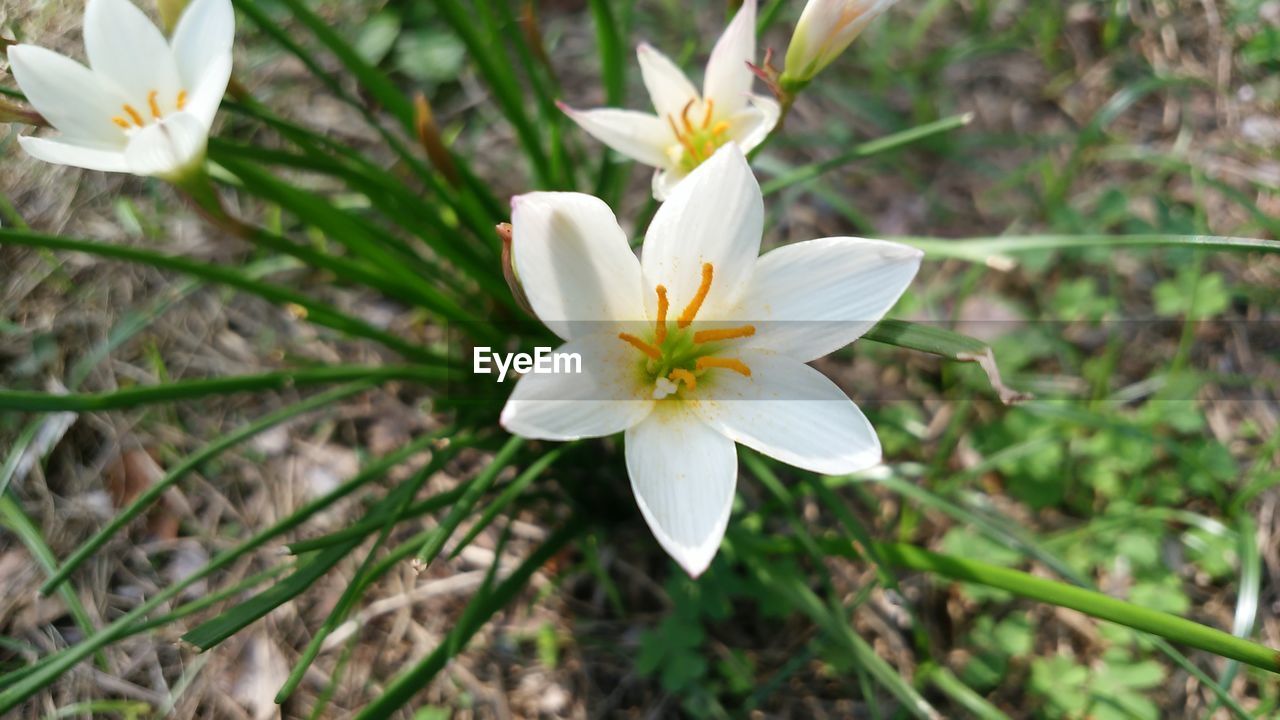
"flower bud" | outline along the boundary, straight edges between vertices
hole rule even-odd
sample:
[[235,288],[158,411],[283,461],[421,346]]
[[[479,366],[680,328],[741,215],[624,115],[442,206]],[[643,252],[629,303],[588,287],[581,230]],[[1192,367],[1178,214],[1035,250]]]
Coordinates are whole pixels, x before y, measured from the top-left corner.
[[846,49],[871,22],[893,5],[896,0],[809,0],[798,22],[786,54],[784,70],[781,79],[782,87],[798,87],[807,83]]
[[515,267],[512,250],[513,230],[511,223],[500,223],[495,229],[502,243],[501,263],[504,277],[518,306],[523,310],[536,317],[526,294]]

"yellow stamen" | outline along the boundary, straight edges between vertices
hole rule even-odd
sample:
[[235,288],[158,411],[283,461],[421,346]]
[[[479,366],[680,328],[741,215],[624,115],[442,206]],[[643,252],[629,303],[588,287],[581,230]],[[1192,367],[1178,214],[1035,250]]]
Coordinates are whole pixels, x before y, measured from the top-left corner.
[[658,285],[656,289],[658,301],[655,342],[660,345],[665,341],[667,333],[666,321],[669,305],[666,288],[662,285]]
[[157,99],[159,91],[151,90],[148,96],[148,102],[153,118],[160,119],[162,116]]
[[130,130],[133,126],[128,122],[130,121],[118,116],[114,116],[116,117],[112,117],[112,122],[118,126],[125,130]]
[[696,376],[687,370],[680,368],[676,368],[670,372],[668,379],[677,383],[684,382],[687,388],[691,391],[695,390],[697,385]]
[[711,99],[706,99],[706,108],[702,124],[702,128],[706,128],[710,123],[714,109],[714,101]]
[[122,106],[125,112],[134,122],[139,127],[145,126],[145,122],[140,113],[129,104],[126,104]]
[[627,333],[619,333],[618,337],[647,355],[654,360],[660,361],[662,357],[661,353],[658,349],[634,335]]
[[717,122],[711,130],[713,136],[718,136],[728,131],[730,127],[730,123],[724,120]]
[[755,334],[755,328],[751,325],[745,325],[740,327],[720,329],[713,329],[698,331],[694,333],[693,339],[695,343],[702,343],[740,338],[750,337]]
[[683,108],[681,114],[681,119],[686,132],[692,134],[694,129],[689,119],[689,113],[696,99],[690,99]]
[[747,377],[751,377],[751,371],[749,367],[741,361],[736,359],[715,357],[716,356],[705,356],[697,359],[695,366],[696,370],[701,371],[711,368],[721,368],[731,370]]
[[696,294],[683,311],[678,320],[678,327],[682,329],[688,327],[696,316],[710,289],[713,277],[713,267],[711,263],[703,263],[702,268],[702,277],[700,286]]
[[188,96],[186,91],[183,90],[178,93],[177,99],[176,106],[179,111],[184,110],[187,102]]

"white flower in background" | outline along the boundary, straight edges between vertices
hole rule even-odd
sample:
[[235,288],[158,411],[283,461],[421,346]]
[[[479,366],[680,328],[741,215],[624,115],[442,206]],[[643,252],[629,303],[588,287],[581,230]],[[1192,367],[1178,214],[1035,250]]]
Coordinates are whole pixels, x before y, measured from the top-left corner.
[[771,98],[751,93],[754,76],[747,63],[755,61],[756,0],[746,0],[715,46],[709,58],[701,94],[672,60],[645,43],[636,52],[644,81],[657,115],[621,109],[576,110],[561,104],[562,110],[587,132],[616,151],[657,169],[652,184],[655,198],[665,200],[677,183],[724,145],[733,141],[747,153],[762,142],[778,122],[780,105]]
[[784,87],[789,83],[806,83],[828,65],[854,41],[869,24],[892,6],[897,0],[809,0],[799,19],[786,55],[782,80]]
[[580,354],[582,374],[527,374],[519,380],[500,417],[506,430],[528,438],[563,441],[625,432],[626,464],[639,509],[662,547],[692,576],[702,573],[715,555],[728,523],[737,479],[736,441],[792,465],[819,473],[846,474],[877,464],[882,457],[877,435],[861,412],[835,384],[806,364],[849,344],[875,324],[894,304],[917,272],[923,253],[898,243],[852,238],[828,238],[788,245],[758,258],[763,224],[762,194],[739,147],[731,143],[692,172],[659,209],[648,230],[639,262],[611,210],[598,198],[576,193],[531,193],[513,200],[513,261],[534,312],[566,342],[557,352]]
[[47,162],[107,172],[121,172],[179,180],[203,162],[212,121],[226,90],[231,73],[234,18],[230,0],[194,0],[181,17],[170,42],[140,9],[127,0],[89,0],[84,17],[84,40],[90,69],[71,59],[41,47],[22,44],[8,48],[11,71],[30,103],[61,134],[55,139],[24,137],[18,139],[28,154]]

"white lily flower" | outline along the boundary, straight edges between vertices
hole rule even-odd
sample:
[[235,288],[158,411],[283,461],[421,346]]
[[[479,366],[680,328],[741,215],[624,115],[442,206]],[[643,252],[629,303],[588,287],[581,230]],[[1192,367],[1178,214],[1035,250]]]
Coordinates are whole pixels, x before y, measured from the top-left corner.
[[528,438],[563,441],[625,432],[626,464],[638,506],[661,546],[693,577],[705,570],[718,549],[730,515],[737,477],[736,442],[801,468],[825,474],[848,474],[880,463],[881,449],[875,432],[861,411],[835,384],[806,364],[850,343],[867,331],[892,307],[918,271],[922,252],[893,242],[837,237],[792,244],[758,257],[763,226],[762,193],[739,147],[729,144],[691,173],[656,212],[638,261],[612,211],[599,199],[579,193],[534,192],[513,200],[513,258],[531,306],[543,323],[567,342],[555,352],[579,354],[582,374],[527,374],[519,380],[501,415],[506,430]]
[[643,79],[657,114],[617,109],[576,110],[561,103],[560,108],[588,133],[623,155],[657,168],[653,180],[653,195],[659,200],[665,200],[677,183],[727,143],[734,142],[746,153],[760,144],[777,125],[781,106],[772,98],[751,93],[754,75],[747,64],[755,61],[756,0],[746,0],[711,51],[701,94],[673,61],[646,43],[639,46],[637,54]]
[[225,93],[231,73],[234,18],[230,0],[194,0],[181,17],[170,42],[140,9],[127,0],[88,0],[84,21],[84,40],[90,68],[50,50],[22,43],[7,50],[12,72],[31,105],[61,134],[55,139],[20,136],[19,141],[27,154],[47,162],[106,172],[124,172],[178,181],[203,162],[213,118]]
[[809,0],[801,14],[786,54],[784,70],[781,80],[785,86],[790,83],[806,83],[833,61],[857,38],[868,25],[892,6],[898,0]]

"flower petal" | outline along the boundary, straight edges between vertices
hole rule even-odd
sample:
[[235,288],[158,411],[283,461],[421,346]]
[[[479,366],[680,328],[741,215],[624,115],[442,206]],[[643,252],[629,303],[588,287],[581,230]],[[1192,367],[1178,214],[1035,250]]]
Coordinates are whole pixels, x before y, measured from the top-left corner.
[[165,37],[143,12],[128,0],[88,0],[84,21],[84,42],[90,65],[96,73],[115,82],[140,112],[146,113],[149,94],[154,91],[165,101],[175,97],[182,88],[173,54]]
[[234,14],[230,0],[192,0],[181,16],[172,36],[172,50],[183,86],[192,91],[199,85],[206,71],[224,56],[230,55],[234,41],[235,25]]
[[503,409],[500,422],[508,431],[526,438],[561,441],[607,436],[623,431],[641,422],[652,410],[654,401],[640,398],[645,389],[638,385],[634,350],[613,335],[592,335],[569,341],[553,352],[560,354],[576,354],[580,359],[582,373],[528,373],[521,377]]
[[616,151],[645,164],[656,167],[664,167],[670,164],[666,149],[677,142],[667,122],[651,114],[619,109],[601,109],[582,111],[560,104],[561,109],[586,132]]
[[668,198],[680,181],[688,176],[678,168],[657,169],[652,179],[652,193],[655,200],[662,203]]
[[693,404],[695,410],[710,426],[733,440],[786,463],[815,472],[836,475],[858,472],[881,462],[881,447],[874,430],[864,415],[840,388],[816,370],[793,358],[779,354],[756,351],[739,353],[739,358],[752,369],[750,378],[728,371],[718,372],[708,383],[699,382],[699,392],[706,398]]
[[781,114],[781,106],[774,98],[751,94],[746,97],[750,105],[741,109],[728,119],[730,126],[730,134],[745,152],[749,152],[763,142],[776,126]]
[[129,172],[129,167],[121,150],[95,148],[57,140],[20,136],[19,142],[23,149],[34,158],[45,162],[103,172]]
[[704,80],[704,97],[715,101],[718,113],[721,117],[732,114],[744,107],[755,77],[746,64],[755,60],[756,0],[746,0],[717,42],[710,55]]
[[172,179],[183,174],[203,159],[207,145],[207,129],[197,117],[187,112],[178,112],[135,132],[130,138],[125,153],[130,172],[142,176],[152,176]]
[[738,309],[733,312],[734,318],[755,324],[756,333],[745,345],[784,353],[805,362],[822,357],[858,339],[889,311],[911,282],[919,268],[923,253],[916,248],[892,242],[857,238],[824,238],[781,247],[761,256],[750,288]]
[[633,490],[642,515],[659,543],[691,576],[696,577],[708,567],[719,547],[731,513],[737,478],[736,449],[732,441],[700,421],[679,403],[661,403],[645,421],[627,431],[625,441],[626,462]]
[[112,117],[122,114],[123,100],[110,81],[105,80],[74,60],[44,48],[28,45],[14,45],[7,50],[11,71],[30,104],[63,135],[63,140],[73,144],[86,145],[102,148],[123,148],[126,139],[123,131],[112,122]]
[[578,335],[602,331],[593,322],[644,320],[639,265],[613,213],[603,201],[582,193],[537,192],[515,197],[512,202],[513,248],[514,266],[534,311],[546,326],[566,340]]
[[199,119],[205,128],[210,128],[225,94],[232,72],[232,55],[228,53],[212,60],[190,92],[185,108],[187,112]]
[[638,46],[637,56],[644,82],[658,116],[665,120],[668,116],[679,118],[682,110],[689,102],[700,98],[697,90],[682,71],[666,56],[648,44],[644,42]]
[[[758,257],[763,227],[763,204],[760,188],[737,144],[728,143],[681,181],[656,213],[645,238],[642,257],[645,286],[666,285],[671,307],[676,313],[694,298],[700,285],[702,264],[712,263],[714,271],[713,283],[698,315],[698,319],[715,319],[725,309],[733,306],[747,286]],[[645,296],[651,317],[656,317],[656,297]]]

